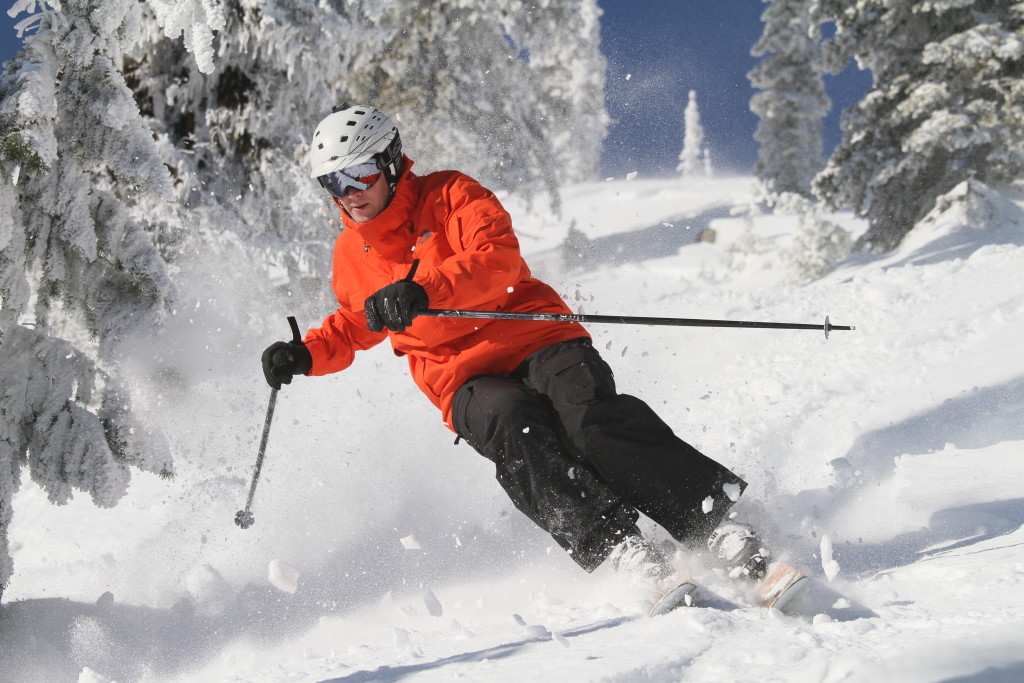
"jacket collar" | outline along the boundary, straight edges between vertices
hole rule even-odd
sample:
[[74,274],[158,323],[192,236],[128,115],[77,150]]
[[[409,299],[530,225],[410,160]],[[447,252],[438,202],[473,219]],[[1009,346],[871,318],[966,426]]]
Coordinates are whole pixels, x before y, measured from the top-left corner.
[[387,257],[394,258],[404,251],[408,251],[413,241],[413,231],[412,215],[419,198],[420,188],[419,178],[411,170],[414,162],[403,155],[403,169],[394,194],[386,208],[376,217],[365,223],[355,223],[342,208],[342,219],[346,229],[354,232],[370,247]]

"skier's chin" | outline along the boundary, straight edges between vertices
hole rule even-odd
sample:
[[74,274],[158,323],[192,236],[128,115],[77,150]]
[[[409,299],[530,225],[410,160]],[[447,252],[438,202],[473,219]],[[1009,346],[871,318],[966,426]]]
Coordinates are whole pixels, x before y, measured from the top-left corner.
[[377,212],[373,211],[372,207],[368,203],[358,207],[354,206],[350,208],[349,213],[352,218],[355,222],[362,223],[367,222],[376,216]]

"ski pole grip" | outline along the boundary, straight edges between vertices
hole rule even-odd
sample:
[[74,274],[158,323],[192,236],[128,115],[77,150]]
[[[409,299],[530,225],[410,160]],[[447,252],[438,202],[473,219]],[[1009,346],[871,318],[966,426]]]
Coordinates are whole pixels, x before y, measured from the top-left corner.
[[293,336],[293,341],[300,343],[302,342],[302,336],[300,331],[295,316],[288,316],[287,320],[290,326]]

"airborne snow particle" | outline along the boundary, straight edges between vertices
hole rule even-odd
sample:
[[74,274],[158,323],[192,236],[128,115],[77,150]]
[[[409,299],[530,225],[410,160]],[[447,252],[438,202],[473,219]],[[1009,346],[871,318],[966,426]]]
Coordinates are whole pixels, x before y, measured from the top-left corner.
[[419,542],[414,535],[410,535],[399,539],[405,549],[410,550],[420,550],[421,546]]

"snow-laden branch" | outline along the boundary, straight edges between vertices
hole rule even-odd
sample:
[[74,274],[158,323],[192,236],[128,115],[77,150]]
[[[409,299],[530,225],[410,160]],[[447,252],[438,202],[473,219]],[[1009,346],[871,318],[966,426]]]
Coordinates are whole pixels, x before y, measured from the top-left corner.
[[149,0],[148,5],[152,8],[158,22],[167,37],[173,39],[181,35],[186,49],[193,53],[200,72],[213,73],[215,51],[213,46],[214,32],[224,29],[225,17],[221,0]]

